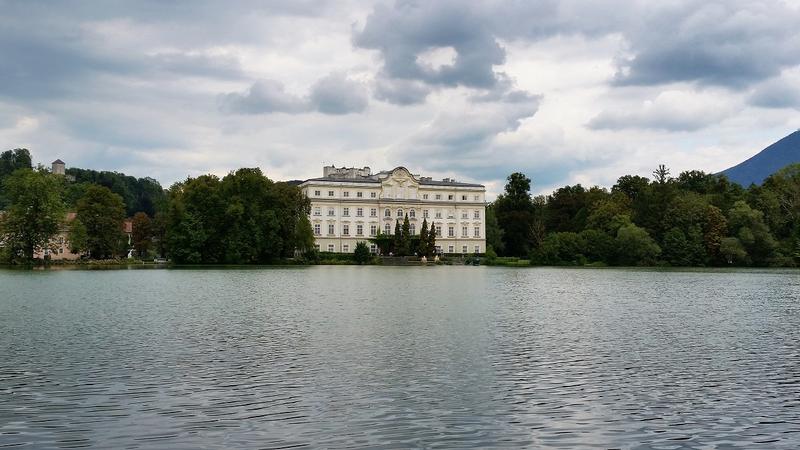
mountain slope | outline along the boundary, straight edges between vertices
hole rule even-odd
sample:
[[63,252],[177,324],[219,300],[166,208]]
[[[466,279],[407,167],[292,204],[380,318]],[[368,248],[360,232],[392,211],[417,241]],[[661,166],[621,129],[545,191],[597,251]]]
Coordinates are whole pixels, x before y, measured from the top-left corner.
[[800,163],[800,129],[785,137],[769,146],[757,154],[737,165],[720,172],[727,176],[730,180],[740,184],[745,187],[749,186],[752,183],[761,184],[765,178],[782,168],[793,163]]

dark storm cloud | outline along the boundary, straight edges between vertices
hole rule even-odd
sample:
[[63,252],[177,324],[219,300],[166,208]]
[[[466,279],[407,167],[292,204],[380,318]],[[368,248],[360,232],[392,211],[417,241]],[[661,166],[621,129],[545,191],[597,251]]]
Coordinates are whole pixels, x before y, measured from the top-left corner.
[[280,113],[297,114],[312,111],[317,111],[324,114],[338,115],[363,112],[368,103],[367,92],[363,85],[347,78],[341,74],[331,74],[315,82],[308,97],[302,97],[286,92],[282,83],[272,80],[262,80],[255,82],[247,91],[223,94],[220,98],[220,108],[224,113],[245,114],[259,114]]

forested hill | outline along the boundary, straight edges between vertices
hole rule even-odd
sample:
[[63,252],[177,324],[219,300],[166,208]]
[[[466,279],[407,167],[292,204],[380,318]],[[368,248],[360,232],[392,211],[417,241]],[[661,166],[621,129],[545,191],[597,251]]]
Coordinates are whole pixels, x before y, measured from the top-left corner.
[[752,157],[741,163],[722,172],[728,179],[745,187],[751,184],[759,185],[768,177],[782,168],[793,163],[800,163],[800,129],[779,140]]
[[66,174],[75,177],[75,181],[66,185],[65,200],[68,205],[72,206],[81,198],[88,186],[94,184],[103,186],[108,188],[113,192],[121,196],[124,202],[127,216],[131,217],[137,212],[144,212],[153,218],[157,210],[163,209],[166,205],[166,195],[164,190],[157,180],[149,177],[137,178],[116,172],[89,170],[91,169],[70,168],[66,169]]

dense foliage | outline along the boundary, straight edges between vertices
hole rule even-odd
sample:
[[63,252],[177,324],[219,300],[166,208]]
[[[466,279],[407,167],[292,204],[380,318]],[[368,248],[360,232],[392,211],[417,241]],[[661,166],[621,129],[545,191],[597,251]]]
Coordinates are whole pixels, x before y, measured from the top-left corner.
[[10,201],[5,194],[4,184],[4,180],[17,170],[25,168],[32,169],[31,155],[27,149],[14,149],[0,153],[0,210],[6,209]]
[[52,236],[58,233],[64,217],[64,205],[60,194],[62,184],[57,177],[43,170],[34,170],[23,168],[15,171],[3,180],[3,191],[10,204],[0,218],[0,243],[2,247],[4,259],[14,262],[26,262],[32,260],[37,250],[46,248]]
[[260,169],[243,168],[220,179],[213,175],[205,175],[178,183],[170,188],[166,230],[167,249],[173,260],[180,263],[210,264],[266,263],[277,258],[293,256],[295,250],[303,251],[313,247],[313,237],[308,219],[310,204],[298,187],[283,183],[274,183],[262,174]]
[[639,176],[623,175],[610,190],[597,187],[586,188],[578,184],[557,189],[549,196],[530,197],[530,180],[519,172],[510,175],[504,192],[487,209],[487,244],[496,252],[504,256],[529,258],[533,264],[564,265],[590,264],[700,266],[723,265],[772,266],[795,266],[800,264],[800,164],[793,164],[773,174],[760,186],[753,185],[746,189],[728,181],[725,176],[688,170],[673,178],[666,167],[660,166],[653,173],[653,180]]
[[[77,215],[71,228],[81,233],[80,239],[72,236],[71,240],[73,249],[88,253],[93,259],[106,259],[125,252],[127,248],[127,237],[123,232],[123,222],[125,218],[125,208],[121,197],[105,187],[91,184],[77,204]],[[83,246],[79,245],[83,240]]]
[[121,197],[124,203],[126,215],[129,217],[138,212],[143,212],[153,218],[156,212],[166,208],[166,195],[160,184],[154,179],[148,177],[142,178],[137,178],[120,173],[114,172],[74,168],[67,168],[66,174],[75,177],[74,182],[67,185],[65,189],[65,199],[69,207],[77,206],[77,202],[85,193],[89,186],[94,185],[104,186]]

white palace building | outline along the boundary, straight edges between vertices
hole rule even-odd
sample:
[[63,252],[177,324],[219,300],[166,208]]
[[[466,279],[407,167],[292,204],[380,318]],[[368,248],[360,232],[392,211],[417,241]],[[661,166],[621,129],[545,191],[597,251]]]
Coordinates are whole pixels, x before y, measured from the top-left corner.
[[[310,199],[311,207],[310,219],[314,233],[317,248],[321,251],[350,253],[354,251],[357,242],[366,241],[380,232],[393,235],[396,219],[402,221],[407,214],[412,234],[418,234],[424,219],[437,230],[437,253],[465,254],[485,253],[485,185],[462,183],[448,178],[438,180],[413,174],[404,167],[372,174],[369,168],[338,168],[334,166],[324,166],[323,177],[306,180],[300,184],[303,193]],[[373,252],[378,251],[373,243],[369,246]]]

